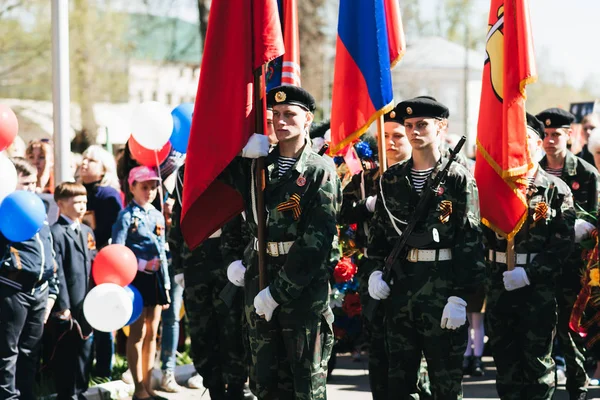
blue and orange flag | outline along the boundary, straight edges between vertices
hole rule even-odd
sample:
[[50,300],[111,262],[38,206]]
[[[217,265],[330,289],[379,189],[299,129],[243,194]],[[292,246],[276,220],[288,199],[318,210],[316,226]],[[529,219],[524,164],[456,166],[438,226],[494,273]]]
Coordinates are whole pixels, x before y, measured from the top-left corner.
[[477,137],[477,160],[475,172],[479,193],[482,222],[497,233],[509,239],[513,238],[523,224],[526,217],[527,205],[525,193],[527,182],[525,178],[527,172],[532,165],[531,156],[528,151],[525,105],[527,84],[536,80],[536,74],[528,2],[527,0],[492,0],[489,18],[480,108]]
[[277,86],[284,85],[301,86],[300,53],[298,26],[298,21],[297,0],[277,0],[278,5],[285,50],[285,54],[269,63],[266,75],[267,87],[267,91]]
[[393,90],[391,76],[391,69],[401,58],[406,47],[398,0],[362,0],[358,2],[343,0],[340,3],[332,100],[331,125],[331,154],[337,153],[359,138],[378,117],[391,110],[393,106]]

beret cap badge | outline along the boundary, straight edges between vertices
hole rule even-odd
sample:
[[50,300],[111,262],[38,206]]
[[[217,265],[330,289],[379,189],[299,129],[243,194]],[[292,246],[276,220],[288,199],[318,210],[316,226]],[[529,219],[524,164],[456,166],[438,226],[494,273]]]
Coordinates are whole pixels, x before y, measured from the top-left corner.
[[390,118],[394,119],[396,117],[396,113],[395,111],[391,111],[389,115],[390,117]]
[[411,107],[407,107],[406,110],[407,114],[410,115],[414,112],[413,111]]
[[546,119],[545,124],[547,125],[545,126],[549,126],[551,125],[551,121],[550,119]]
[[275,101],[279,103],[280,103],[286,100],[286,93],[282,91],[280,91],[275,94]]

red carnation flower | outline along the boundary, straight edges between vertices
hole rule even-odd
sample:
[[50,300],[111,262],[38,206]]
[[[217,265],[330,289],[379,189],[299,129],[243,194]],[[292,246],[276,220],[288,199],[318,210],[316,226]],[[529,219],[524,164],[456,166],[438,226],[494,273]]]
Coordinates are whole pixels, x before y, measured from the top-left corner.
[[351,317],[357,316],[361,314],[361,310],[360,297],[358,293],[347,293],[344,299],[342,308],[344,312],[349,316],[347,317]]
[[350,258],[344,256],[338,263],[334,269],[333,275],[336,283],[343,283],[348,281],[353,278],[357,271],[357,266],[352,262]]

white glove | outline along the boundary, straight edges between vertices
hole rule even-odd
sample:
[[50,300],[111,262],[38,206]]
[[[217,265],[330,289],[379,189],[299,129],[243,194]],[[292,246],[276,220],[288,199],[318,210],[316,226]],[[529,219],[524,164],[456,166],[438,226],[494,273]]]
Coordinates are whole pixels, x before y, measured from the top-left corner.
[[583,240],[587,238],[595,228],[593,224],[581,219],[575,219],[575,243],[579,243]]
[[184,273],[179,273],[174,276],[174,279],[175,283],[185,289]]
[[264,157],[268,155],[270,146],[268,140],[268,136],[256,133],[254,133],[249,139],[247,143],[244,147],[242,151],[242,157],[249,158],[255,158]]
[[459,297],[455,296],[448,297],[447,303],[444,308],[441,321],[441,327],[445,329],[450,329],[454,330],[460,327],[465,324],[466,320],[466,301]]
[[366,207],[369,212],[374,212],[377,199],[377,195],[373,196],[369,196],[366,200],[366,204],[365,202]]
[[228,267],[227,272],[227,276],[230,282],[239,287],[244,287],[244,278],[246,269],[243,265],[242,260],[238,260],[231,263]]
[[511,271],[505,271],[503,274],[503,280],[506,291],[510,291],[521,288],[525,286],[531,284],[527,276],[526,272],[523,267],[516,267]]
[[254,306],[257,314],[265,317],[266,321],[270,321],[272,317],[274,311],[279,305],[273,298],[270,292],[269,286],[261,291],[255,296],[254,301]]
[[378,300],[382,300],[387,298],[390,294],[390,289],[387,283],[383,280],[382,275],[382,271],[374,271],[370,275],[368,283],[368,288],[369,294],[373,299]]

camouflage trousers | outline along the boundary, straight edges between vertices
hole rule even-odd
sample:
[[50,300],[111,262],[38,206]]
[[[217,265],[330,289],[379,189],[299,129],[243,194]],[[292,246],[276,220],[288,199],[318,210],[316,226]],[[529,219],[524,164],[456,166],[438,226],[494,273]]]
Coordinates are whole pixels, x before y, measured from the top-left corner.
[[[369,348],[369,357],[368,361],[369,381],[372,396],[374,400],[385,400],[389,397],[388,390],[388,372],[389,366],[386,346],[385,329],[385,307],[381,304],[377,309],[376,313],[372,321],[363,317],[363,328],[366,332],[368,338]],[[422,356],[419,373],[419,379],[417,388],[420,400],[428,400],[432,398],[426,360]],[[359,276],[359,287],[361,299],[361,304],[364,310],[371,298],[368,293],[368,276]]]
[[566,390],[574,397],[583,392],[587,392],[586,384],[588,379],[585,367],[584,345],[583,339],[569,328],[569,322],[572,310],[577,297],[578,291],[569,288],[565,288],[557,292],[558,312],[557,337],[559,343],[559,347],[565,360],[566,368]]
[[544,400],[552,398],[555,388],[554,370],[555,364],[551,356],[553,335],[557,320],[557,307],[553,288],[533,285],[509,292],[505,291],[501,280],[488,289],[486,308],[486,332],[489,337],[492,352],[497,370],[496,386],[500,398],[504,400]]
[[[369,355],[368,364],[370,389],[374,400],[386,400],[388,396],[388,360],[386,352],[385,339],[385,327],[384,323],[385,315],[385,309],[381,304],[377,309],[376,314],[370,322],[367,318],[363,318],[363,327],[367,334],[369,346]],[[368,293],[368,280],[371,270],[367,270],[369,263],[363,261],[367,259],[363,257],[358,264],[358,271],[359,287],[361,303],[363,310],[371,299]]]
[[194,266],[184,269],[185,289],[184,294],[186,313],[189,319],[191,342],[191,350],[195,368],[202,377],[205,387],[209,388],[213,387],[217,388],[225,384],[234,385],[242,385],[247,381],[248,371],[243,341],[242,328],[243,290],[240,290],[233,307],[229,308],[229,313],[225,315],[216,310],[225,308],[219,296],[220,292],[225,285],[227,281],[223,270],[208,270]]
[[329,308],[322,316],[299,316],[291,309],[281,306],[277,308],[271,321],[267,322],[256,314],[253,306],[246,305],[246,318],[252,361],[253,393],[261,400],[303,400],[326,399],[326,389],[327,367],[334,341],[332,326],[333,314]]
[[[433,293],[421,293],[421,285],[410,286],[416,283],[412,276],[397,280],[391,287],[391,297],[385,302],[386,316],[385,322],[387,351],[389,364],[388,387],[388,399],[421,399],[430,397],[427,386],[422,380],[422,355],[425,356],[432,395],[434,399],[462,399],[462,362],[467,343],[467,325],[455,330],[442,329],[440,325],[443,308],[447,302],[447,290],[441,287]],[[420,263],[415,263],[414,268],[418,268]]]

